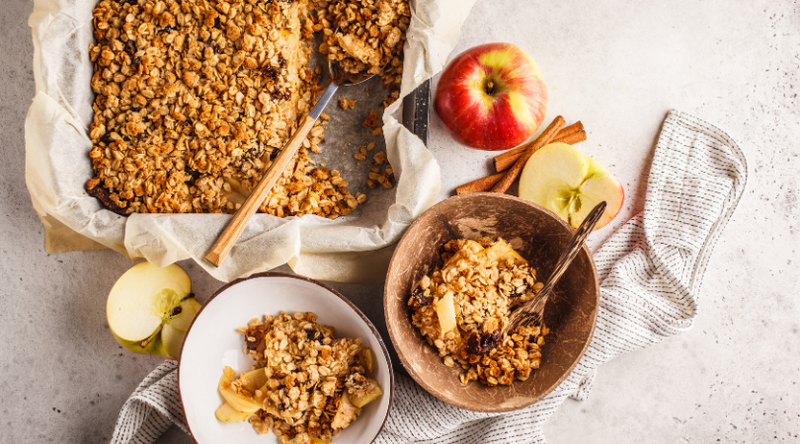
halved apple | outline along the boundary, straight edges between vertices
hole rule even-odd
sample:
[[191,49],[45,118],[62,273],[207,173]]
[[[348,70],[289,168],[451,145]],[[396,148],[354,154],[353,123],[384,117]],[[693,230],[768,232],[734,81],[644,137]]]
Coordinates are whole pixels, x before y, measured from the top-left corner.
[[107,318],[111,332],[120,344],[127,349],[139,353],[158,355],[167,358],[177,359],[187,330],[201,306],[193,297],[190,278],[180,266],[173,264],[160,268],[146,261],[133,266],[120,277],[110,291],[107,302]]
[[571,225],[577,228],[593,208],[602,201],[607,201],[607,208],[595,227],[595,230],[607,225],[620,211],[624,198],[624,190],[619,181],[601,164],[592,158],[581,153],[570,145],[563,143],[552,143],[535,152],[527,162],[520,177],[519,196],[524,199],[532,201],[552,211]]

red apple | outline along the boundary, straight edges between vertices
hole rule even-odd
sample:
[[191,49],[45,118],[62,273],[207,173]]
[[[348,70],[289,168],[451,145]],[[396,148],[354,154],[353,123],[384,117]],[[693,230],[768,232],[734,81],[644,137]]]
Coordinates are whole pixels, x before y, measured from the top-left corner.
[[506,150],[521,144],[535,132],[544,118],[548,102],[547,88],[540,70],[532,57],[518,46],[506,43],[491,43],[474,47],[464,52],[451,61],[442,74],[437,89],[435,101],[436,110],[444,125],[459,143],[475,148],[486,150]]

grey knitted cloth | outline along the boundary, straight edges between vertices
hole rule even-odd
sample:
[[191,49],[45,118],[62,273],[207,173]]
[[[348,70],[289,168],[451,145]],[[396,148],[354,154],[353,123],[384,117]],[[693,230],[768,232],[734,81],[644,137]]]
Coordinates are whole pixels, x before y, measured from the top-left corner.
[[[618,355],[654,344],[690,328],[697,312],[700,286],[705,268],[715,243],[743,193],[747,174],[746,161],[738,146],[720,129],[684,113],[671,110],[663,124],[651,167],[644,211],[619,228],[594,255],[600,281],[601,297],[595,333],[587,352],[567,379],[543,400],[525,409],[503,414],[475,413],[450,406],[431,396],[407,377],[397,375],[393,406],[388,420],[376,443],[451,443],[476,444],[501,443],[545,443],[542,425],[569,396],[582,401],[589,394],[596,368]],[[177,364],[168,360],[147,377],[122,408],[111,443],[152,443],[173,424],[186,431],[177,384]]]

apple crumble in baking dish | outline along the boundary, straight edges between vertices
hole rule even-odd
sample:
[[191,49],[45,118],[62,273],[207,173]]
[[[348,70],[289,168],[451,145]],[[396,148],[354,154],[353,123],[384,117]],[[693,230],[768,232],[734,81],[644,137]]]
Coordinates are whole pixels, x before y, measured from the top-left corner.
[[[406,2],[394,0],[326,1],[294,0],[101,0],[95,8],[93,20],[96,43],[89,48],[93,65],[94,117],[90,130],[93,176],[86,184],[87,191],[117,213],[231,213],[236,211],[314,103],[323,70],[309,68],[313,34],[320,31],[350,45],[342,49],[328,38],[321,49],[332,58],[350,54],[347,66],[357,66],[366,47],[372,48],[367,62],[381,63],[376,71],[390,87],[390,101],[395,95],[402,68],[400,54],[410,13]],[[279,217],[309,214],[332,218],[347,214],[367,199],[365,194],[347,192],[348,181],[337,171],[316,165],[309,152],[320,152],[326,118],[324,114],[259,210]]]

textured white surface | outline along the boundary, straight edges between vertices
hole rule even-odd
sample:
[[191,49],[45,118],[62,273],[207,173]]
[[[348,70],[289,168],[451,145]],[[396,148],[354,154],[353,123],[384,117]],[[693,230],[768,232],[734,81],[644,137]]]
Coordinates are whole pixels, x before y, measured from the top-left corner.
[[[483,0],[473,9],[456,50],[491,41],[511,41],[532,53],[549,83],[551,98],[548,118],[562,113],[568,121],[583,120],[590,139],[577,147],[605,164],[625,185],[627,201],[615,222],[594,235],[594,245],[642,207],[646,175],[659,127],[668,108],[681,109],[719,126],[738,142],[748,159],[750,174],[747,190],[711,257],[701,290],[700,311],[693,330],[661,344],[620,357],[601,367],[588,401],[567,401],[544,428],[550,443],[593,442],[705,443],[710,442],[800,442],[800,304],[797,300],[799,228],[800,111],[800,7],[796,3],[767,1],[729,2],[725,0],[656,2],[632,6],[630,2],[528,2],[508,0]],[[132,264],[112,251],[91,251],[48,256],[43,252],[43,230],[30,204],[24,182],[23,119],[34,93],[30,34],[26,23],[33,4],[24,0],[6,0],[0,14],[0,139],[5,157],[0,166],[0,329],[5,337],[0,346],[0,442],[108,442],[121,404],[160,359],[132,354],[118,347],[107,328],[104,313],[105,296],[116,278]],[[455,145],[433,115],[430,148],[442,167],[442,198],[457,185],[488,171],[487,155]],[[382,332],[381,286],[332,285],[360,306]],[[200,302],[222,285],[195,266],[186,265]],[[191,442],[177,430],[160,442]]]

